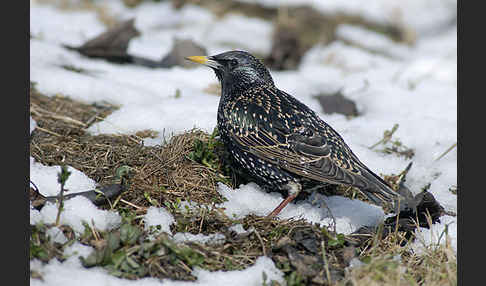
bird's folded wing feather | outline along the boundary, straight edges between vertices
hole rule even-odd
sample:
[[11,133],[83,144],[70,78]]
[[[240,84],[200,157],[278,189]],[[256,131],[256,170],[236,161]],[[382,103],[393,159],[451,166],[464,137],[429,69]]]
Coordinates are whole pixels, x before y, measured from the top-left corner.
[[[367,188],[367,183],[361,174],[364,169],[355,158],[338,134],[315,115],[311,110],[304,106],[297,106],[298,102],[285,102],[284,104],[268,106],[264,104],[258,104],[258,100],[249,100],[245,97],[233,102],[232,106],[228,109],[229,129],[230,135],[238,147],[254,155],[263,160],[279,166],[283,169],[314,180],[332,183],[345,184],[363,188]],[[284,101],[288,99],[281,98],[277,101]],[[309,110],[302,111],[304,107]]]

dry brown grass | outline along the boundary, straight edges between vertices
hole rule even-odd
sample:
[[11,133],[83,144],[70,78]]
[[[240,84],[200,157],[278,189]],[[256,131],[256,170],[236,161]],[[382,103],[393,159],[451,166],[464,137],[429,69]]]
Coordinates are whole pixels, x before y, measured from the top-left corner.
[[381,241],[374,250],[364,251],[360,257],[367,262],[360,267],[354,268],[347,272],[345,279],[339,285],[447,285],[457,285],[457,255],[450,245],[444,244],[427,246],[421,253],[415,253],[409,246],[401,247],[396,242],[396,236],[392,235]]
[[194,129],[183,134],[174,136],[163,146],[143,146],[142,141],[143,137],[151,137],[155,135],[153,131],[147,130],[138,132],[134,135],[118,135],[114,134],[93,136],[86,132],[86,128],[110,114],[116,107],[109,105],[102,107],[76,102],[62,95],[50,97],[38,93],[35,88],[31,88],[31,114],[39,127],[32,133],[30,147],[32,156],[38,161],[46,165],[67,164],[81,171],[100,184],[109,183],[113,178],[116,168],[126,164],[132,168],[133,174],[129,190],[123,194],[123,199],[139,207],[149,206],[154,204],[145,197],[149,196],[162,206],[167,202],[174,202],[182,200],[193,201],[199,203],[222,203],[221,197],[216,190],[216,184],[225,178],[216,170],[188,159],[189,154],[193,149],[195,140],[207,141],[210,135],[199,130]]
[[150,204],[144,197],[146,192],[153,199],[154,199],[162,206],[166,200],[170,201],[185,200],[200,203],[205,203],[209,204],[222,202],[221,196],[216,190],[216,183],[222,179],[220,174],[215,170],[207,166],[193,161],[188,158],[189,153],[193,150],[195,140],[208,140],[210,134],[194,129],[183,134],[174,136],[163,146],[158,146],[149,148],[148,157],[144,160],[143,165],[135,168],[136,173],[133,178],[131,191],[124,197],[136,205],[150,206]]
[[[435,285],[457,285],[457,255],[450,243],[450,239],[447,232],[444,233],[442,244],[431,244],[427,245],[420,243],[422,247],[412,246],[412,242],[416,240],[414,235],[407,239],[407,234],[396,229],[390,231],[384,238],[379,230],[373,235],[369,236],[368,240],[361,244],[359,248],[359,260],[365,263],[358,267],[346,269],[346,274],[344,279],[337,284],[340,285]],[[429,216],[428,221],[430,227],[432,222]],[[417,226],[419,222],[414,222]]]

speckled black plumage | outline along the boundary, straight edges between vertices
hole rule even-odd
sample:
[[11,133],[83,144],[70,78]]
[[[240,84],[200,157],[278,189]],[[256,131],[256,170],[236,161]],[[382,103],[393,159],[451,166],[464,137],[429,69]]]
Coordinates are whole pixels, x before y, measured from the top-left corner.
[[222,86],[222,94],[219,105],[217,119],[219,132],[225,147],[232,157],[235,163],[252,175],[256,180],[278,189],[286,189],[293,193],[298,193],[302,187],[300,181],[304,178],[327,183],[355,186],[365,193],[372,202],[381,205],[399,196],[382,179],[366,167],[350,149],[339,134],[327,124],[312,110],[292,96],[276,87],[269,72],[259,60],[244,51],[230,51],[207,58],[207,65],[213,68]]

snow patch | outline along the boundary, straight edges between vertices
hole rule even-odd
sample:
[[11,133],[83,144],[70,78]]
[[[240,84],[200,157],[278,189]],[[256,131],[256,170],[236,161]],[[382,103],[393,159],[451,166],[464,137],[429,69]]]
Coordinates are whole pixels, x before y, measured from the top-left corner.
[[[33,157],[30,157],[30,179],[37,187],[40,193],[45,196],[54,196],[59,194],[61,187],[57,180],[57,174],[61,172],[60,166],[45,166],[35,161]],[[96,188],[96,183],[80,171],[68,165],[68,171],[71,173],[64,187],[67,192],[65,193],[72,193],[88,191]]]
[[[352,200],[344,197],[338,196],[327,197],[319,194],[313,193],[308,199],[294,203],[290,203],[281,211],[277,217],[284,219],[293,218],[303,218],[312,223],[318,223],[324,225],[329,225],[333,223],[333,219],[328,210],[329,208],[336,221],[336,230],[341,233],[350,233],[362,226],[373,226],[384,220],[384,213],[381,208],[358,200]],[[217,191],[228,200],[221,204],[220,206],[225,208],[225,214],[236,219],[240,219],[251,214],[261,216],[266,216],[284,199],[278,192],[267,193],[254,183],[243,185],[236,189],[232,189],[225,185],[220,183]]]
[[[116,212],[98,209],[90,200],[82,196],[76,196],[64,202],[64,207],[60,217],[60,224],[71,226],[76,233],[81,234],[84,232],[84,228],[83,223],[102,231],[116,228],[121,222],[121,218]],[[47,224],[55,223],[58,211],[58,207],[57,204],[47,202],[40,211],[33,209],[30,210],[30,224],[34,225],[40,222]]]
[[181,233],[176,233],[173,237],[174,241],[178,243],[187,242],[194,242],[204,244],[210,244],[215,245],[224,243],[226,239],[224,235],[220,233],[216,233],[207,235],[201,234]]
[[159,208],[152,206],[148,208],[146,213],[144,217],[144,224],[145,230],[151,229],[155,231],[155,226],[160,226],[160,232],[165,232],[169,234],[172,234],[170,227],[175,221],[173,216],[166,209],[161,207]]

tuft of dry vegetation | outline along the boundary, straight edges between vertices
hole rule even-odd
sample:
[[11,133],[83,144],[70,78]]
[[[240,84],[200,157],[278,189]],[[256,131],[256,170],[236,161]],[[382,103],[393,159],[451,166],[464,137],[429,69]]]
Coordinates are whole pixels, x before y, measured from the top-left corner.
[[164,146],[144,147],[148,152],[148,156],[144,161],[142,165],[135,168],[135,175],[132,181],[132,188],[125,198],[135,204],[142,206],[149,206],[154,203],[149,201],[144,197],[149,196],[156,201],[159,206],[165,205],[168,202],[175,202],[183,200],[199,203],[222,203],[222,197],[216,190],[217,183],[228,179],[219,170],[220,165],[219,162],[212,162],[214,165],[207,163],[203,164],[196,161],[190,157],[194,151],[194,146],[199,142],[207,142],[212,136],[195,128],[183,134],[173,136]]
[[395,154],[398,156],[403,156],[408,159],[412,159],[415,154],[415,152],[413,149],[406,146],[398,139],[391,140],[393,135],[400,125],[394,124],[391,130],[385,130],[382,139],[368,148],[372,149],[380,145],[386,146],[379,151],[386,154]]
[[395,231],[383,238],[376,234],[363,249],[359,255],[361,266],[347,268],[345,278],[337,285],[452,285],[457,285],[457,256],[454,250],[447,241],[447,235],[443,236],[446,240],[446,244],[431,245],[425,246],[420,250],[414,250],[410,245],[407,239],[402,232]]

